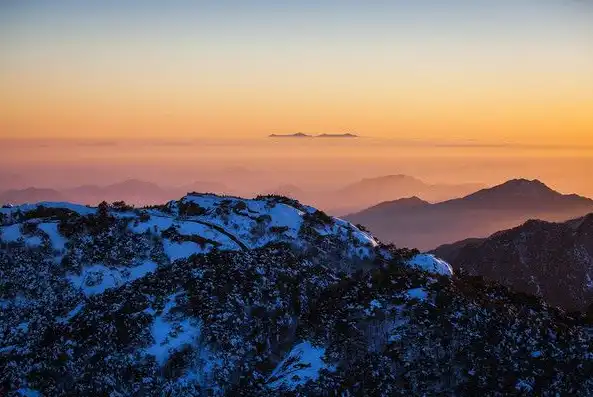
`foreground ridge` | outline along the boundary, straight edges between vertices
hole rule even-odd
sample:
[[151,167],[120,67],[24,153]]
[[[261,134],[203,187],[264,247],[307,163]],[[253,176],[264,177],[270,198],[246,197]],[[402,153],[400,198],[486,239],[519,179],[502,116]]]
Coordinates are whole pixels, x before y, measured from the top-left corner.
[[1,209],[0,254],[0,359],[2,392],[17,395],[224,395],[403,395],[442,394],[453,395],[565,394],[592,395],[593,359],[589,323],[585,317],[570,317],[533,297],[511,292],[508,288],[476,278],[455,276],[447,263],[435,257],[383,244],[359,227],[282,196],[263,196],[251,200],[207,194],[191,194],[161,206],[137,209],[118,203],[93,208],[63,203],[43,203]]

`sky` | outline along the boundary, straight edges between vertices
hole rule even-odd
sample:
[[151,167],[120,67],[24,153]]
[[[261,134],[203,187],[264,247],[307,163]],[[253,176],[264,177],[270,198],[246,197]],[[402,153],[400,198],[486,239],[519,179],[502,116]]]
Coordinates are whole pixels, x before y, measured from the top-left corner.
[[352,131],[369,138],[521,144],[593,146],[593,5],[588,1],[535,0],[295,1],[78,1],[0,0],[0,139],[146,139],[163,140],[260,138],[272,133]]

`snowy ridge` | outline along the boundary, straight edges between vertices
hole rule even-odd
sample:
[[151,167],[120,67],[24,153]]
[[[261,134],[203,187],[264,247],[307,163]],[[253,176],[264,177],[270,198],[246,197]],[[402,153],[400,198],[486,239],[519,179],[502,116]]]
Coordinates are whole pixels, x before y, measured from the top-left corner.
[[19,213],[25,213],[31,211],[40,207],[65,209],[76,213],[80,215],[88,215],[96,213],[96,208],[79,204],[72,203],[66,202],[40,202],[38,203],[32,203],[24,204],[13,206],[5,206],[0,208],[0,214],[7,216],[7,217],[14,216]]
[[438,258],[431,254],[418,254],[411,259],[408,263],[410,266],[426,272],[442,275],[449,276],[453,276],[453,270],[450,264]]
[[339,395],[486,395],[495,390],[513,392],[521,379],[533,386],[532,395],[590,395],[593,390],[590,327],[525,297],[475,278],[453,277],[449,265],[432,256],[378,242],[372,236],[346,222],[284,197],[272,196],[249,199],[193,194],[161,206],[137,209],[118,203],[74,211],[71,206],[29,206],[2,209],[0,231],[0,369],[0,395],[218,396]]
[[[379,243],[372,235],[341,219],[330,217],[312,207],[303,205],[296,201],[278,196],[267,196],[250,199],[193,193],[163,206],[137,209],[129,208],[108,208],[108,215],[127,222],[127,230],[142,236],[156,236],[161,239],[164,254],[169,261],[184,259],[196,254],[204,254],[214,250],[236,251],[253,249],[276,243],[288,243],[296,249],[305,251],[315,247],[328,255],[338,252],[340,257],[361,260],[371,260],[377,256]],[[68,250],[69,240],[59,230],[60,221],[74,217],[97,217],[97,208],[68,203],[44,203],[28,204],[0,209],[0,241],[6,243],[22,243],[31,247],[37,247],[47,243],[55,253],[57,261],[61,261]],[[87,269],[78,274],[69,276],[70,280],[84,289],[85,283],[94,286],[85,290],[88,295],[132,281],[156,269],[157,265],[146,258],[140,262],[127,267],[128,271],[120,266],[107,266],[103,263],[82,263],[82,267]],[[425,255],[418,255],[409,265],[425,271],[446,275],[451,274],[450,266],[439,259]],[[93,277],[100,281],[94,282],[88,281]]]
[[[284,281],[298,272],[314,272],[318,268],[327,274],[311,278],[311,288],[322,290],[338,279],[337,274],[351,273],[365,266],[379,266],[395,259],[372,235],[341,219],[331,217],[316,209],[280,196],[267,196],[250,199],[203,194],[191,194],[163,205],[136,209],[123,204],[101,205],[95,208],[66,203],[42,203],[0,208],[0,271],[5,281],[26,275],[22,282],[6,285],[15,291],[0,294],[0,308],[11,316],[3,325],[6,333],[0,346],[0,360],[3,354],[26,354],[30,336],[41,325],[62,329],[102,320],[101,314],[95,313],[97,303],[146,283],[155,283],[156,274],[190,264],[199,256],[203,261],[208,255],[226,252],[248,255],[240,260],[250,261],[251,252],[269,249],[272,256],[288,250],[296,256],[288,258],[295,268],[284,275]],[[212,329],[204,329],[217,318],[233,320],[229,313],[206,314],[188,309],[197,291],[179,289],[159,297],[143,292],[144,308],[133,308],[132,318],[147,326],[125,339],[143,338],[134,349],[136,356],[154,362],[161,372],[192,350],[192,360],[174,384],[161,386],[163,390],[179,391],[186,387],[216,387],[224,376],[216,371],[224,365],[236,365],[236,354],[243,354],[247,336],[236,336],[224,343],[237,351],[223,360],[219,356],[220,349],[212,346]],[[266,388],[271,391],[294,390],[316,380],[325,371],[332,371],[333,366],[324,362],[325,348],[306,341],[294,345],[272,372],[266,375]],[[245,283],[258,278],[277,286],[272,274],[287,264],[283,261],[274,261],[267,268],[252,263],[254,273]],[[438,260],[415,257],[406,264],[433,273],[448,274]],[[285,296],[279,295],[272,299],[275,308],[286,310]],[[200,281],[205,273],[198,267],[190,271],[190,276]],[[125,335],[127,326],[138,327],[132,322],[117,332]],[[304,307],[308,303],[307,294],[300,296]],[[51,318],[37,317],[46,312],[53,313]],[[21,382],[22,390],[35,393]],[[130,311],[135,303],[125,299]],[[415,298],[421,300],[424,296],[416,291]],[[199,299],[213,300],[212,294]],[[288,325],[292,320],[288,317],[282,320]],[[69,346],[66,355],[75,354]],[[423,261],[434,265],[418,266]],[[234,272],[224,280],[238,276]],[[242,322],[237,320],[237,326],[243,328]]]
[[[249,248],[261,247],[271,242],[280,241],[293,241],[298,238],[307,216],[313,217],[318,211],[311,207],[304,206],[295,201],[280,202],[273,198],[245,199],[205,194],[196,194],[187,196],[176,202],[170,202],[167,207],[178,216],[185,216],[189,220],[198,220],[214,226],[221,227]],[[315,225],[314,229],[320,236],[329,235],[346,237],[350,234],[351,240],[368,249],[377,246],[376,240],[353,225],[340,219],[328,217],[326,221]],[[183,209],[190,207],[189,213]]]

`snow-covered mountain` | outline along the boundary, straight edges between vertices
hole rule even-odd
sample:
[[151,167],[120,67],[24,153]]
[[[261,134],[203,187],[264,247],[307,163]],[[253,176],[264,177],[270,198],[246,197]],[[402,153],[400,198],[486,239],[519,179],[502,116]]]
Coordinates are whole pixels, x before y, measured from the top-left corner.
[[459,395],[524,393],[538,395],[549,393],[592,395],[593,352],[587,319],[570,317],[534,299],[478,279],[456,277],[447,263],[432,256],[383,244],[361,228],[279,195],[245,199],[194,193],[161,206],[134,209],[120,202],[95,208],[65,203],[46,203],[0,208],[0,395],[109,395],[113,396],[262,395]]

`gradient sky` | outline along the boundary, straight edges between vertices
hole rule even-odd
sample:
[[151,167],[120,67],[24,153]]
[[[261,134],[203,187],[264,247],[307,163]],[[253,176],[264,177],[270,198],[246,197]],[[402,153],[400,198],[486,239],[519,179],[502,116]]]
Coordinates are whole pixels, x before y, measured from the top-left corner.
[[371,137],[434,139],[443,137],[494,142],[505,141],[593,145],[593,5],[586,1],[535,0],[293,1],[89,1],[0,1],[0,138],[154,138],[181,139],[205,137],[259,137],[274,132],[332,132],[353,131]]

